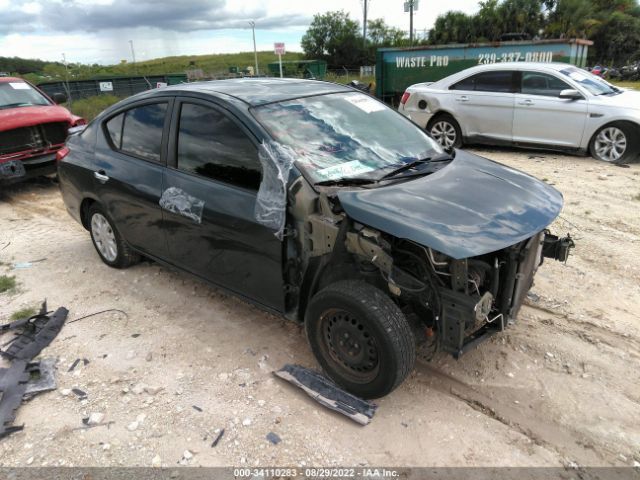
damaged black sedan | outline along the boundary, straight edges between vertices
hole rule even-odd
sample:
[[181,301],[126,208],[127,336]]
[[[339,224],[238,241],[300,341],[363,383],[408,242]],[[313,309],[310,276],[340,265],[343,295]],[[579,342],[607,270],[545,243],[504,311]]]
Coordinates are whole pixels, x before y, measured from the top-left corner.
[[547,228],[562,209],[561,193],[529,175],[463,151],[446,152],[419,127],[372,97],[344,86],[314,81],[273,79],[240,79],[179,85],[136,95],[104,111],[81,133],[71,136],[57,166],[62,191],[69,213],[88,230],[98,253],[105,264],[124,269],[144,256],[191,273],[267,309],[304,324],[311,348],[326,373],[341,386],[365,399],[383,396],[397,387],[413,368],[418,344],[457,355],[513,322],[545,256],[565,262],[573,241],[551,235]]

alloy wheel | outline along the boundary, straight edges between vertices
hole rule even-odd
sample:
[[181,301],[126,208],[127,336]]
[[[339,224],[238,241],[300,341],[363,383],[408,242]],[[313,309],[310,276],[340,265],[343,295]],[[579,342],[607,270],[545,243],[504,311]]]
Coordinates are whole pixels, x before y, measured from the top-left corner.
[[620,159],[624,154],[627,148],[627,139],[625,134],[620,128],[614,127],[607,127],[600,131],[595,139],[594,146],[596,156],[603,161],[614,162]]
[[109,262],[113,262],[116,260],[118,253],[115,235],[107,219],[101,213],[95,213],[91,219],[91,232],[96,246],[101,255]]

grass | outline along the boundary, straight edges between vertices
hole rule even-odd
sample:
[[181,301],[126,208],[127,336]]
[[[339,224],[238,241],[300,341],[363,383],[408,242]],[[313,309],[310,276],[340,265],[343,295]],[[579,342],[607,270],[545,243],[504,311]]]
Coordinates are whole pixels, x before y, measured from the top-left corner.
[[639,89],[640,91],[640,81],[611,81],[609,82],[613,84],[620,87],[627,88]]
[[0,293],[2,293],[6,292],[15,288],[17,284],[15,277],[5,276],[7,275],[4,275],[0,276]]
[[97,96],[89,97],[84,99],[73,101],[73,102],[70,108],[73,113],[84,118],[88,121],[92,120],[97,115],[104,109],[121,100],[119,97],[111,95],[99,95]]
[[38,309],[37,309],[33,307],[27,307],[16,311],[12,313],[11,318],[10,316],[10,321],[13,321],[21,319],[28,318],[38,313]]

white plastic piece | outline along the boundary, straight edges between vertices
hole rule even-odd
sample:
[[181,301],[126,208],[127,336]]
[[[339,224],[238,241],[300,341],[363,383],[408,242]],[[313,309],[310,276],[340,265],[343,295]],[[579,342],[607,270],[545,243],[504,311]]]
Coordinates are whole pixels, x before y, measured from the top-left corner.
[[290,147],[274,142],[263,142],[259,150],[259,158],[262,168],[262,180],[258,192],[254,212],[256,220],[261,224],[275,231],[275,236],[282,241],[286,218],[287,196],[287,186],[290,170],[295,160],[295,153]]
[[181,189],[176,187],[170,187],[164,191],[159,202],[160,207],[165,210],[187,217],[200,224],[202,220],[202,216],[205,203],[204,201],[190,195]]

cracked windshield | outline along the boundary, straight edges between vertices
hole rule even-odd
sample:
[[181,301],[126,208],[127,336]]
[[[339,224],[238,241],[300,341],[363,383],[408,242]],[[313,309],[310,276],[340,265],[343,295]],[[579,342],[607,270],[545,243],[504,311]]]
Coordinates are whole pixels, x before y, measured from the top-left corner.
[[[376,179],[383,175],[381,171],[442,153],[442,148],[412,123],[373,98],[359,93],[340,93],[296,99],[262,106],[254,109],[254,115],[277,141],[292,148],[297,154],[297,163],[315,182],[356,177]],[[386,135],[379,135],[382,130]]]

